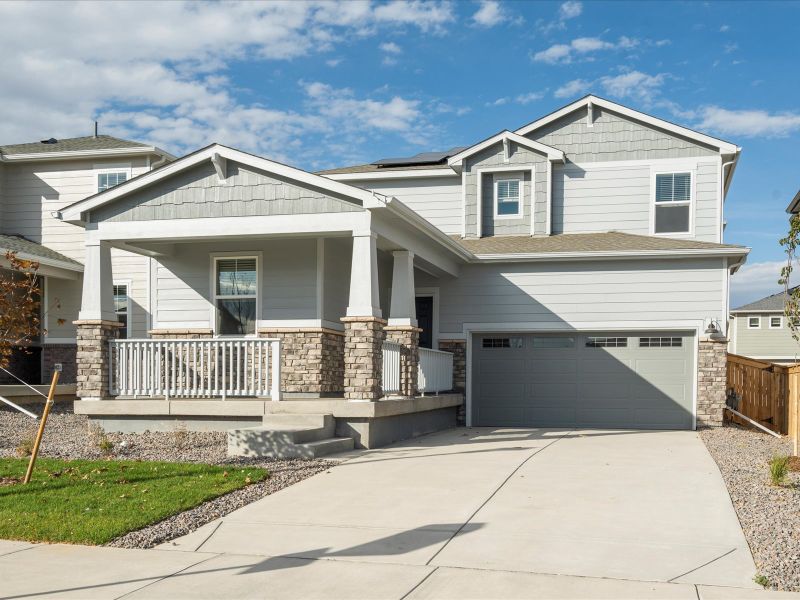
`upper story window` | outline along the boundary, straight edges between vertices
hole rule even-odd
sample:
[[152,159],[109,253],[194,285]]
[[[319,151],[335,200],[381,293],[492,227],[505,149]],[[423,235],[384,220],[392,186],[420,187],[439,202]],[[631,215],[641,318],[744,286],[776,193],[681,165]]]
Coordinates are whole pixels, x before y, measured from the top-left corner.
[[520,179],[499,179],[495,181],[495,217],[518,217],[522,216],[521,188],[521,183]]
[[761,324],[761,320],[760,317],[756,316],[750,316],[752,317],[748,317],[748,328],[752,329],[756,329],[760,328]]
[[771,316],[769,320],[769,327],[772,329],[779,329],[783,327],[783,317],[779,316]]
[[258,294],[257,257],[239,257],[233,258],[219,257],[214,259],[215,277],[215,289],[214,300],[216,315],[216,333],[222,335],[245,335],[255,333],[255,328]]
[[118,337],[124,339],[129,337],[129,305],[128,284],[113,284],[114,307],[118,322],[123,323],[123,327],[119,329]]
[[115,171],[111,172],[98,173],[98,193],[102,192],[128,180],[128,173],[125,171]]
[[691,229],[691,185],[692,174],[687,172],[679,173],[664,173],[656,174],[655,188],[654,229],[655,234],[664,233],[689,233]]

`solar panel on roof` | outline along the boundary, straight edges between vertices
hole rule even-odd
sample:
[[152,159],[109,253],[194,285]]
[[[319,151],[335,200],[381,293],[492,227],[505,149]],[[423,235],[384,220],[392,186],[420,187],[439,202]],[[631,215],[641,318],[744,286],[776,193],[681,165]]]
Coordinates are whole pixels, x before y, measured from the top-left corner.
[[442,162],[450,156],[456,154],[464,149],[464,147],[455,147],[445,151],[434,151],[422,152],[410,157],[384,158],[370,164],[383,167],[398,166],[406,166],[432,164],[437,164]]

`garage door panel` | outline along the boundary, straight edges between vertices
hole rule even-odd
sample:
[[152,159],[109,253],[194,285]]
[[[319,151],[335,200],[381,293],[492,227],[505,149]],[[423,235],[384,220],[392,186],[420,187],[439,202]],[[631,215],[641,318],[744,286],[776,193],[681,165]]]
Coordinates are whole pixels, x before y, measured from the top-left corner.
[[[472,405],[473,423],[477,425],[673,429],[692,427],[695,336],[686,333],[640,332],[605,332],[582,334],[572,332],[566,336],[557,334],[494,334],[486,337],[513,337],[512,342],[522,346],[511,348],[482,348],[479,336],[473,348],[472,369],[473,384]],[[592,344],[610,344],[606,346],[586,346],[590,337]],[[613,347],[623,339],[627,345]]]

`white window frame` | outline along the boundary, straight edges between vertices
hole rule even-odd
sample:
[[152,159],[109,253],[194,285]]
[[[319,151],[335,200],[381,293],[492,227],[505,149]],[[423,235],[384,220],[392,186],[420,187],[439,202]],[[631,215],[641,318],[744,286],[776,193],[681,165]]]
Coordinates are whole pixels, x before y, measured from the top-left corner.
[[[769,316],[768,319],[768,324],[770,329],[782,329],[783,327],[783,316]],[[773,325],[772,322],[773,319],[778,319],[780,323],[776,326]]]
[[[494,220],[517,220],[524,217],[524,177],[511,177],[508,176],[504,177],[494,178],[493,182],[494,198]],[[499,184],[504,181],[516,181],[518,184],[518,198],[517,196],[518,209],[517,213],[507,214],[499,214],[499,196],[498,192]]]
[[[748,316],[747,319],[747,323],[748,329],[760,329],[761,327],[761,317],[759,316]],[[753,326],[751,322],[752,318],[757,320],[757,325]]]
[[[678,164],[666,166],[651,170],[650,201],[650,234],[655,236],[678,237],[692,237],[695,235],[696,185],[696,179],[697,163],[692,163],[691,165],[683,164]],[[673,174],[688,173],[690,177],[689,192],[690,190],[690,197],[689,201],[670,202],[656,203],[656,184],[658,175],[675,175]],[[656,206],[682,206],[689,205],[689,224],[688,231],[680,232],[666,232],[656,233]]]
[[123,172],[126,174],[126,181],[132,179],[132,167],[131,163],[114,163],[110,164],[106,163],[107,164],[97,164],[93,165],[94,187],[96,193],[100,193],[99,174],[105,174]]
[[[131,297],[132,285],[131,280],[118,280],[114,279],[112,285],[115,286],[126,286],[127,303],[126,312],[127,317],[126,334],[126,339],[132,338],[132,295]],[[116,308],[115,313],[116,315]]]
[[251,296],[218,296],[216,292],[217,262],[221,259],[256,259],[256,303],[254,332],[250,334],[245,334],[244,337],[257,337],[259,323],[261,319],[262,287],[262,272],[263,252],[257,252],[216,252],[210,254],[210,286],[209,290],[210,304],[210,325],[215,337],[243,337],[239,335],[224,335],[218,332],[216,301],[222,299],[251,298]]

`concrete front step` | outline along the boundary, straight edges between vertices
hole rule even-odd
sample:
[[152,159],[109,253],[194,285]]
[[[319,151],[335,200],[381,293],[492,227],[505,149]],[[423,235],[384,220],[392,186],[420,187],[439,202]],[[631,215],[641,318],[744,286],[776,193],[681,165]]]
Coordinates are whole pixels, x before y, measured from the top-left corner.
[[326,454],[353,449],[354,443],[353,438],[334,438],[335,420],[331,414],[278,414],[265,416],[261,427],[228,430],[228,456],[268,457],[273,458],[312,458]]

